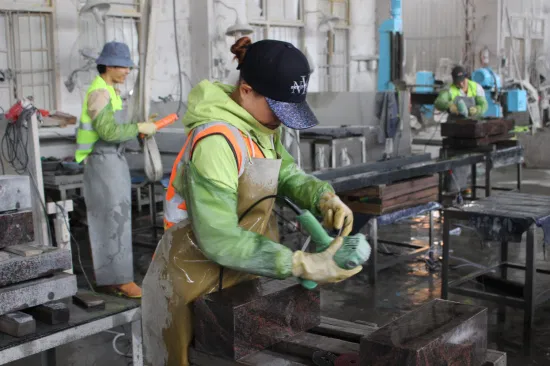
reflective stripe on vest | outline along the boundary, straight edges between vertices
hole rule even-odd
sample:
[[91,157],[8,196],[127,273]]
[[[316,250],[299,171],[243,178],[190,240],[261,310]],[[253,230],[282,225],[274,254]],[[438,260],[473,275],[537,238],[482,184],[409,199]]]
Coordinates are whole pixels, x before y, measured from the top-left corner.
[[224,136],[232,150],[236,160],[239,178],[243,174],[246,163],[250,157],[258,157],[265,158],[264,154],[256,143],[250,137],[245,135],[235,127],[223,122],[212,122],[193,129],[189,134],[185,143],[174,163],[164,201],[164,220],[166,229],[188,217],[186,204],[184,199],[178,194],[173,186],[173,181],[183,165],[191,160],[194,149],[199,141],[207,136],[218,135]]
[[122,110],[122,99],[116,92],[113,86],[107,84],[101,76],[97,76],[93,81],[87,91],[87,93],[83,103],[79,126],[77,132],[77,149],[75,153],[75,160],[79,163],[87,157],[92,152],[94,144],[99,140],[99,135],[93,130],[92,121],[87,112],[87,104],[89,95],[94,91],[100,89],[107,89],[110,95],[110,102],[114,111]]
[[[479,95],[478,94],[479,88],[483,90],[480,85],[473,81],[469,80],[468,81],[468,85],[467,94],[463,96],[468,97],[474,98]],[[454,101],[457,97],[462,96],[462,91],[456,85],[452,84],[449,90],[451,97],[451,101]]]

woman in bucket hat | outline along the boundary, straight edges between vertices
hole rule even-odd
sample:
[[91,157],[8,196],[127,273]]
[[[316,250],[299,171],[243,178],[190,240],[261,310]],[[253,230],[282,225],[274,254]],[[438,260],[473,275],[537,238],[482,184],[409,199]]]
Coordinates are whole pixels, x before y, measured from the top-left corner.
[[99,74],[90,85],[83,103],[79,127],[77,133],[77,148],[75,156],[77,162],[84,162],[84,196],[87,208],[87,218],[96,285],[103,290],[131,298],[141,298],[141,288],[134,283],[132,244],[131,215],[131,182],[129,168],[124,155],[125,142],[136,138],[140,132],[149,136],[157,132],[154,123],[148,122],[135,123],[127,120],[127,115],[118,91],[115,86],[124,82],[134,65],[127,45],[119,42],[110,42],[105,44],[101,53],[96,61]]

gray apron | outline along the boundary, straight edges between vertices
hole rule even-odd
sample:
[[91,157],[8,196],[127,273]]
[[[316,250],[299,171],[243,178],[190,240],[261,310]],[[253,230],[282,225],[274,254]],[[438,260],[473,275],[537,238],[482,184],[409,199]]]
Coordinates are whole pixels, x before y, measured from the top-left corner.
[[[454,192],[463,191],[469,187],[469,181],[471,174],[471,166],[461,166],[453,169],[453,173],[454,177],[447,173],[446,182],[446,188],[445,186],[447,192]],[[459,96],[455,98],[454,102],[456,105],[459,101],[463,101],[468,109],[476,106],[475,99],[472,97],[463,96]],[[452,121],[458,119],[464,119],[464,116],[451,114],[449,113],[448,121]]]
[[[84,196],[87,208],[87,217],[94,272],[97,286],[117,285],[134,282],[132,245],[131,210],[131,181],[129,169],[124,153],[124,144],[115,144],[100,140],[94,144],[93,152],[87,157],[84,167]],[[116,122],[120,124],[125,123],[126,115],[124,110],[115,113]]]

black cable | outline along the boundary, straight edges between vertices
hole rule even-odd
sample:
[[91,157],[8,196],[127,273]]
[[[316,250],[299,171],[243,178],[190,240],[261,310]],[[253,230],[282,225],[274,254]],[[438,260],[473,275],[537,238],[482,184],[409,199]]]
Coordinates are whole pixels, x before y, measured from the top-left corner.
[[24,123],[32,123],[30,118],[36,111],[36,107],[30,107],[22,110],[17,120],[13,123],[9,122],[1,142],[1,146],[0,147],[3,159],[7,161],[15,170],[19,174],[24,174],[27,170],[29,159],[28,149],[29,135],[25,126]]
[[268,199],[278,198],[282,198],[280,196],[276,195],[268,195],[261,198],[255,202],[241,214],[238,220],[239,222],[248,214],[249,214],[252,209],[262,202]]
[[78,242],[74,237],[70,229],[69,223],[68,222],[69,218],[66,216],[64,208],[58,203],[56,201],[55,204],[60,209],[62,214],[64,218],[64,221],[72,241],[75,245],[77,250],[77,257],[82,271],[86,281],[91,291],[95,293],[95,291],[91,282],[86,272],[82,262],[81,254],[80,250],[80,246]]
[[174,33],[175,45],[176,57],[178,69],[179,95],[179,101],[178,108],[176,113],[179,117],[180,111],[183,104],[183,84],[181,79],[182,77],[182,71],[180,57],[178,39],[177,23],[176,14],[176,0],[172,0],[173,14],[173,21]]

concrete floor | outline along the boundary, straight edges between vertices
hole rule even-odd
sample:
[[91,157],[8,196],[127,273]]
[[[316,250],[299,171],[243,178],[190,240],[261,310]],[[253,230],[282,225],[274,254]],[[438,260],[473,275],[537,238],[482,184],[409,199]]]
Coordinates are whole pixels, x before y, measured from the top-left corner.
[[[375,286],[368,285],[367,273],[362,273],[355,277],[340,284],[324,287],[322,293],[322,315],[351,321],[360,320],[383,325],[435,298],[440,298],[440,273],[431,273],[427,270],[422,257],[417,260],[395,266],[379,273],[379,283]],[[537,308],[534,333],[533,352],[531,356],[524,356],[516,344],[521,341],[523,318],[523,311],[508,308],[505,325],[497,326],[495,304],[483,303],[467,298],[451,295],[451,300],[473,304],[477,303],[489,307],[490,335],[490,348],[497,349],[508,352],[508,365],[550,365],[550,304]],[[114,335],[107,332],[58,348],[58,366],[87,366],[98,365],[125,366],[131,364],[131,359],[116,354],[111,345]],[[462,275],[477,269],[467,260],[479,265],[489,265],[498,259],[498,247],[495,242],[481,245],[478,238],[467,229],[463,229],[460,236],[454,236],[452,242],[453,256],[465,259],[451,264],[459,264],[455,270],[451,270],[451,276]],[[392,240],[409,241],[427,241],[427,217],[420,217],[400,224],[380,228],[379,237]],[[536,194],[550,195],[550,171],[525,170],[524,175],[524,191]],[[504,187],[515,187],[515,169],[505,169],[494,173],[496,185]],[[146,260],[152,253],[152,249],[135,247],[136,277],[142,278],[139,272],[146,264]],[[525,244],[510,245],[510,259],[517,262],[524,260]],[[26,366],[40,365],[39,357],[32,357],[9,365]],[[550,262],[544,259],[541,244],[537,249],[539,267],[550,268]],[[550,278],[539,276],[537,286],[542,291],[549,288]],[[129,349],[129,338],[123,337],[118,343],[120,350],[126,353]],[[437,223],[435,240],[440,240],[440,225]],[[89,260],[84,257],[84,267],[89,268]],[[129,328],[116,330],[129,334]],[[521,281],[522,277],[518,274],[510,273]],[[387,247],[391,251],[396,252],[397,248]],[[83,278],[78,280],[84,286]]]

